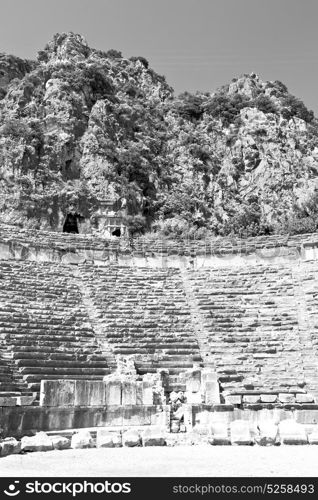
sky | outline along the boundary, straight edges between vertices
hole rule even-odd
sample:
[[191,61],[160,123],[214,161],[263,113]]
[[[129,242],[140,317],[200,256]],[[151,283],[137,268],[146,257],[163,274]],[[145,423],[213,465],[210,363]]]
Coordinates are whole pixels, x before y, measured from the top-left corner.
[[313,109],[318,117],[317,89],[318,85],[318,0],[117,0],[0,0],[0,52],[10,53],[25,58],[35,58],[37,53],[55,33],[71,31],[84,35],[90,46],[101,50],[116,49],[122,51],[124,57],[144,56],[156,72],[166,76],[167,81],[175,90],[176,94],[185,91],[212,91],[241,74],[255,72],[264,80],[279,80],[286,84],[290,92],[303,100],[309,109]]

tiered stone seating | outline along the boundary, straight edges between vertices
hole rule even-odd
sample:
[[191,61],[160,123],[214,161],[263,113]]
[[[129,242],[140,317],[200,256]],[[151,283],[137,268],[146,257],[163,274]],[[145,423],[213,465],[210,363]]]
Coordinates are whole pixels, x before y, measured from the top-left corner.
[[71,378],[76,379],[100,379],[109,372],[106,362],[99,349],[85,310],[81,302],[81,295],[67,267],[50,263],[37,264],[32,262],[0,262],[0,290],[1,298],[0,321],[0,333],[2,349],[11,354],[11,370],[15,371],[16,377],[22,377],[32,390],[38,390],[41,379]]
[[193,288],[208,337],[211,353],[222,383],[223,389],[233,394],[250,393],[276,393],[292,390],[301,392],[301,387],[304,387],[304,368],[301,340],[299,336],[298,310],[294,294],[294,280],[291,266],[268,266],[260,265],[252,267],[224,268],[215,270],[207,269],[199,271],[188,272],[188,278]]
[[310,389],[315,394],[318,400],[318,373],[317,369],[318,365],[318,260],[303,262],[298,266],[292,269],[295,281],[299,286],[294,290],[299,304],[299,313],[300,333],[303,345],[302,354],[304,361],[304,370],[306,378],[309,382]]
[[91,296],[99,316],[99,321],[102,333],[99,340],[105,344],[105,349],[112,349],[114,354],[135,355],[137,368],[140,373],[153,372],[160,368],[168,368],[171,373],[177,373],[192,366],[194,361],[201,361],[198,345],[192,327],[189,307],[186,300],[180,272],[176,270],[129,268],[113,266],[100,268],[84,264],[81,268],[84,283]]

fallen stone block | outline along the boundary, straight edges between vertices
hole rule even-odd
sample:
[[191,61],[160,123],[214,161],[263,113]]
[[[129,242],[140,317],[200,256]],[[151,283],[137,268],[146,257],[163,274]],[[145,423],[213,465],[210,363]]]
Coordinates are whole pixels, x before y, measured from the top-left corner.
[[220,423],[215,423],[211,425],[210,430],[210,435],[209,440],[210,444],[215,445],[230,445],[231,441],[228,434],[228,428],[227,424],[219,422]]
[[282,444],[297,445],[307,444],[308,441],[304,426],[291,419],[283,420],[279,423],[279,433]]
[[93,439],[90,432],[85,430],[81,431],[78,431],[80,432],[73,434],[71,441],[71,448],[76,449],[93,448],[94,444]]
[[122,445],[122,441],[120,433],[115,432],[111,432],[105,429],[98,429],[97,431],[96,440],[96,444],[97,448],[110,448],[121,447]]
[[21,452],[21,442],[17,441],[15,438],[9,437],[0,442],[0,456],[2,457],[7,456],[13,454],[17,454]]
[[203,423],[197,423],[193,428],[193,432],[194,434],[203,435],[208,435],[209,433],[209,428],[207,424]]
[[63,436],[51,436],[52,444],[54,449],[60,450],[69,449],[71,445],[71,440]]
[[165,433],[163,430],[159,429],[147,429],[143,432],[142,437],[142,442],[143,446],[164,446],[167,444],[166,441]]
[[141,438],[138,432],[137,431],[129,430],[131,431],[126,431],[122,436],[122,438],[123,446],[130,447],[142,446],[141,445]]
[[36,452],[45,451],[51,451],[53,448],[52,440],[46,433],[41,431],[35,434],[35,436],[27,437],[29,436],[24,436],[21,441],[21,451],[32,451]]
[[278,425],[271,421],[262,421],[258,423],[255,438],[256,443],[262,446],[269,446],[279,444],[278,433]]
[[249,422],[244,420],[235,420],[230,423],[230,427],[231,443],[233,445],[249,445],[253,444],[253,441],[250,430]]

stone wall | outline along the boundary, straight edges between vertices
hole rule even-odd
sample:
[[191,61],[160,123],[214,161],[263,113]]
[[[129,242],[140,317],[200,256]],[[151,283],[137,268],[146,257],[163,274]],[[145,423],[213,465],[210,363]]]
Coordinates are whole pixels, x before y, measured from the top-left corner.
[[32,435],[39,431],[55,431],[71,429],[98,427],[109,427],[121,429],[128,427],[155,426],[168,429],[170,412],[169,407],[149,405],[150,406],[96,406],[91,408],[85,407],[42,407],[38,406],[18,407],[0,407],[0,432],[3,437],[12,436],[18,438],[25,435]]
[[218,238],[203,240],[186,239],[182,240],[170,240],[159,238],[155,235],[130,241],[126,238],[116,238],[106,239],[94,235],[72,234],[43,231],[33,231],[8,225],[0,224],[0,260],[26,260],[59,262],[67,264],[72,263],[93,262],[97,264],[106,264],[115,262],[121,266],[146,267],[195,267],[193,268],[245,265],[261,263],[281,263],[306,259],[317,258],[318,236],[313,234],[291,236],[293,237],[276,235],[251,238]]
[[70,378],[101,380],[110,370],[107,361],[98,344],[86,310],[83,306],[79,289],[73,281],[68,267],[49,263],[6,261],[0,263],[0,292],[1,296],[0,321],[0,370],[6,373],[8,379],[0,380],[0,391],[21,391],[22,393],[39,390],[41,379]]

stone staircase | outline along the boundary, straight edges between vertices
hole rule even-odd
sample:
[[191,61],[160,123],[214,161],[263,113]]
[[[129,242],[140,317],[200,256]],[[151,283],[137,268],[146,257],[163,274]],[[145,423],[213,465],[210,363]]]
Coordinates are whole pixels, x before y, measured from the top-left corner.
[[191,285],[191,283],[188,278],[188,275],[184,268],[181,269],[181,274],[183,282],[183,285],[190,311],[192,326],[196,336],[201,354],[202,360],[204,366],[215,367],[215,360],[211,353],[210,349],[209,338],[206,330],[204,324],[204,318],[201,311],[195,292]]

